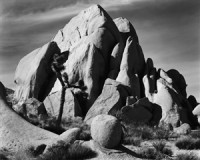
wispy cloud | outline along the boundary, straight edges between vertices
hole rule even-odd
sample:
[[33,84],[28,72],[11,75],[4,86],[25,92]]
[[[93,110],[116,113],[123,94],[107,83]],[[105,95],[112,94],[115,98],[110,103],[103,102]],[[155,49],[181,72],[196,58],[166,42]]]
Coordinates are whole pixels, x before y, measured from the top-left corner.
[[199,21],[200,13],[200,1],[194,0],[113,0],[111,1],[105,0],[27,0],[0,0],[0,16],[1,14],[0,23],[0,81],[3,81],[7,85],[11,86],[15,69],[19,60],[25,55],[34,49],[41,46],[53,38],[57,31],[65,25],[71,18],[82,10],[95,3],[99,4],[108,11],[113,18],[118,17],[125,17],[130,20],[136,29],[146,58],[150,57],[154,60],[156,67],[160,67],[166,70],[173,68],[178,69],[185,77],[188,84],[188,90],[189,94],[193,94],[200,99],[200,84],[197,83],[200,81],[200,50],[199,45],[200,39],[200,19]]

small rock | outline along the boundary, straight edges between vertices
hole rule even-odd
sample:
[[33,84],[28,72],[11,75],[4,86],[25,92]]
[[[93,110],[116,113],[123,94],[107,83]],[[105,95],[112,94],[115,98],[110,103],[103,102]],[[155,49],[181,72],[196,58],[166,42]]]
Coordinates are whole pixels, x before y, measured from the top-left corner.
[[78,135],[80,134],[81,130],[80,128],[72,128],[64,132],[60,135],[54,139],[52,139],[52,141],[48,143],[47,148],[46,146],[44,153],[46,153],[50,147],[51,148],[53,146],[59,145],[60,140],[61,141],[65,143],[66,144],[70,144],[74,143],[77,138]]
[[185,123],[183,124],[179,127],[173,129],[175,130],[173,130],[175,133],[183,135],[188,134],[191,132],[191,128],[189,124]]

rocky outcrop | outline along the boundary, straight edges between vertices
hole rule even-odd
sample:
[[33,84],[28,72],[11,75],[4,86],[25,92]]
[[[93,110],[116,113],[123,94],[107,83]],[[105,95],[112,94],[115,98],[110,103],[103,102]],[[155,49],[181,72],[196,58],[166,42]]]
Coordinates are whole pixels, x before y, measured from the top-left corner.
[[122,136],[122,128],[120,122],[115,117],[108,115],[97,115],[93,120],[91,124],[91,135],[94,141],[95,141],[103,147],[111,149],[117,147],[120,143]]
[[53,138],[55,138],[59,136],[55,134],[35,126],[29,123],[23,119],[15,112],[8,106],[4,96],[5,94],[4,86],[0,83],[0,134],[0,148],[5,148],[11,151],[25,150],[32,146],[36,147],[41,145],[46,144]]
[[[81,117],[82,115],[82,111],[80,107],[79,103],[74,95],[73,91],[71,89],[67,89],[65,92],[65,100],[63,108],[62,116],[62,120],[63,119],[67,120],[65,119],[73,118],[78,116]],[[55,117],[57,118],[58,116],[60,107],[61,91],[59,91],[54,93],[53,93],[46,97],[45,101],[44,99],[44,104],[46,109],[49,116]]]
[[60,50],[55,42],[51,42],[46,44],[42,47],[33,51],[21,59],[17,67],[15,74],[15,80],[16,87],[14,97],[16,101],[22,103],[27,99],[32,97],[37,99],[41,101],[43,101],[50,91],[56,79],[51,69],[51,64],[53,56],[56,53],[60,53]]
[[[192,129],[196,125],[195,118],[192,114],[192,109],[195,115],[200,115],[195,111],[197,103],[191,96],[187,99],[185,78],[177,70],[173,69],[166,72],[162,69],[157,69],[154,65],[153,60],[149,58],[145,61],[144,55],[136,32],[131,22],[124,18],[117,18],[113,20],[100,5],[94,5],[83,11],[69,21],[64,28],[58,31],[57,35],[53,38],[51,42],[36,50],[24,57],[20,62],[16,70],[15,79],[16,86],[15,95],[18,105],[30,98],[35,98],[44,103],[49,115],[57,118],[60,107],[64,103],[62,118],[67,119],[71,117],[82,116],[87,124],[91,124],[93,117],[101,114],[116,115],[120,112],[130,121],[149,122],[155,124],[166,124],[175,128],[179,127],[182,123],[188,123]],[[61,93],[66,93],[65,97],[61,99]]]
[[67,73],[70,84],[75,84],[79,82],[79,81],[83,81],[87,88],[88,98],[88,103],[86,107],[88,110],[90,107],[101,92],[104,82],[109,71],[105,68],[109,67],[110,56],[114,46],[120,41],[120,34],[116,26],[111,18],[101,6],[95,5],[79,13],[76,17],[72,18],[68,24],[64,28],[58,32],[53,41],[57,43],[62,52],[70,50],[69,60],[64,64],[65,68],[62,74]]
[[108,114],[115,115],[117,111],[118,111],[124,106],[126,102],[126,98],[129,94],[129,90],[123,85],[121,83],[114,81],[116,80],[107,79],[103,88],[101,95],[100,95],[92,106],[87,113],[84,121],[88,124],[91,124],[92,119],[96,116],[102,114]]

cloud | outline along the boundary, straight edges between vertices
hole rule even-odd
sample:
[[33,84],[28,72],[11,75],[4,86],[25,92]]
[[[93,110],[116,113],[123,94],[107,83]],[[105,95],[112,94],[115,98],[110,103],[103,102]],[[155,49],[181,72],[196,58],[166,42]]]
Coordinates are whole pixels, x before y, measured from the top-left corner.
[[60,28],[62,28],[73,16],[94,3],[100,4],[113,18],[120,17],[125,17],[130,20],[136,29],[142,47],[146,58],[151,57],[154,61],[156,67],[165,69],[166,70],[173,68],[175,68],[183,74],[188,84],[188,90],[189,94],[193,94],[200,99],[200,84],[197,83],[200,81],[200,62],[199,33],[200,23],[199,19],[200,15],[200,1],[192,0],[113,0],[111,1],[105,0],[46,0],[0,0],[0,11],[3,16],[3,23],[0,22],[0,80],[4,82],[6,85],[13,86],[12,84],[14,72],[18,62],[22,57],[36,48],[40,47],[52,39]]

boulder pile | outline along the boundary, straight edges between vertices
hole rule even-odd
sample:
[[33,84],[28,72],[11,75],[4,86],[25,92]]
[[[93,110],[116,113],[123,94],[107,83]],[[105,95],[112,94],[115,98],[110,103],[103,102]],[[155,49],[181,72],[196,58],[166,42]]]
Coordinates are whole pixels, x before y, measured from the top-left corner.
[[[183,75],[173,68],[167,71],[155,66],[152,59],[144,56],[138,37],[134,28],[130,21],[125,18],[121,18],[112,19],[104,9],[98,5],[94,5],[82,11],[68,22],[62,30],[61,28],[50,42],[28,54],[20,60],[15,73],[15,77],[14,81],[16,85],[14,96],[14,110],[20,111],[25,104],[27,113],[31,113],[35,116],[39,116],[39,109],[44,114],[51,117],[58,117],[61,113],[61,121],[68,118],[81,117],[88,124],[92,126],[92,137],[106,147],[111,148],[118,144],[119,140],[114,140],[106,141],[108,137],[99,137],[97,132],[105,132],[105,136],[108,130],[113,130],[110,136],[112,139],[112,134],[117,137],[121,136],[121,127],[118,123],[117,119],[111,116],[116,116],[119,112],[131,122],[138,122],[153,123],[156,125],[165,125],[170,126],[175,129],[183,124],[189,128],[195,127],[198,123],[195,115],[200,116],[199,107],[195,108],[198,104],[193,96],[187,97],[186,87],[187,85]],[[13,110],[9,109],[4,99],[5,95],[1,92],[0,141],[0,145],[13,145],[19,147],[22,141],[28,143],[27,137],[31,137],[34,143],[49,139],[49,137],[56,137],[56,135],[32,126],[20,117],[15,114]],[[37,100],[38,107],[32,107],[32,101]],[[5,138],[10,138],[11,142],[4,144]],[[20,123],[20,127],[15,127],[15,123]],[[7,132],[8,127],[13,129]],[[103,127],[108,123],[108,128]],[[13,136],[14,133],[21,136]],[[21,127],[26,128],[24,132]],[[4,138],[1,137],[4,133]]]
[[65,92],[63,112],[62,113],[62,119],[77,116],[84,118],[86,123],[90,124],[94,117],[101,114],[106,114],[115,115],[119,110],[130,118],[130,121],[145,122],[153,122],[157,124],[165,124],[170,125],[174,128],[178,127],[182,124],[186,123],[193,127],[197,124],[196,117],[193,116],[192,111],[194,107],[190,100],[187,99],[186,87],[187,85],[182,74],[174,69],[166,71],[160,68],[156,68],[151,58],[145,59],[139,39],[133,26],[126,18],[121,18],[112,19],[104,9],[98,5],[94,5],[81,12],[67,23],[63,29],[60,29],[52,41],[26,55],[19,63],[16,70],[15,77],[16,88],[14,96],[15,100],[18,104],[22,104],[29,98],[35,98],[44,103],[46,110],[49,115],[57,117],[61,101],[62,91]]

